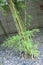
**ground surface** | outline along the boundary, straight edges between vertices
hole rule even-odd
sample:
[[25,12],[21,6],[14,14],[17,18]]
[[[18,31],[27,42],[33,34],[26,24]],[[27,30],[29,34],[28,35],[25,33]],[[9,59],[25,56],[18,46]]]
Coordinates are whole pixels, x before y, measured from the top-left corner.
[[[41,30],[40,33],[37,34],[34,39],[37,41],[38,41],[42,44],[39,46],[40,54],[38,58],[34,60],[22,58],[17,57],[15,52],[7,49],[4,49],[0,47],[0,65],[43,65],[43,30]],[[15,53],[15,57],[14,55]]]

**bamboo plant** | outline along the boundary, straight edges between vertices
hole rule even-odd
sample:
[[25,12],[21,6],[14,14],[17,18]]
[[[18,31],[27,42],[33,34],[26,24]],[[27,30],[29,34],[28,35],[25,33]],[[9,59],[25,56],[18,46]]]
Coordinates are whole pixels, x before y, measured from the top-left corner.
[[[25,53],[30,55],[38,56],[38,51],[37,51],[37,44],[33,45],[32,36],[33,36],[34,32],[39,31],[34,29],[34,30],[31,30],[31,31],[29,30],[27,31],[25,25],[23,23],[26,21],[23,22],[23,20],[21,19],[20,13],[16,7],[16,5],[15,5],[14,0],[7,0],[7,2],[13,16],[13,18],[15,22],[18,29],[18,33],[19,35],[16,36],[13,36],[7,39],[7,41],[4,42],[4,44],[3,44],[5,46],[5,45],[8,45],[9,48],[11,46],[11,47],[16,45],[17,46],[16,49],[22,52],[22,51],[25,51]],[[17,44],[14,44],[14,43],[17,43]],[[15,21],[15,19],[17,20]],[[36,46],[36,49],[35,46]],[[6,43],[8,43],[6,44]],[[22,49],[22,51],[21,50]],[[34,51],[34,50],[36,50]],[[26,17],[26,16],[25,16]],[[14,45],[13,45],[14,44]]]

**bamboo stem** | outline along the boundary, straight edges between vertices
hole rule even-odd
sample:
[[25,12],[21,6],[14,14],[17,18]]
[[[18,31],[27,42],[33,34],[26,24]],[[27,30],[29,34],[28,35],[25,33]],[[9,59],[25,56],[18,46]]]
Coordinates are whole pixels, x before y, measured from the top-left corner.
[[[16,25],[18,29],[18,33],[21,35],[23,35],[23,38],[24,36],[23,31],[24,33],[24,29],[23,25],[21,25],[22,20],[20,16],[19,17],[19,13],[15,7],[15,4],[11,1],[13,0],[7,0],[8,3],[12,13],[14,20],[14,22],[16,17],[17,22],[16,20]],[[25,39],[26,38],[24,38],[24,39]]]

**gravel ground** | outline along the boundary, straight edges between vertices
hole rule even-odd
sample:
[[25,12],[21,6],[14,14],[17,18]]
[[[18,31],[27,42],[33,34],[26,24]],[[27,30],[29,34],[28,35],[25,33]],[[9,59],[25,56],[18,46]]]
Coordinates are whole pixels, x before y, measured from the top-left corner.
[[35,40],[40,42],[41,43],[39,47],[40,53],[39,57],[33,60],[29,58],[27,59],[26,59],[22,57],[23,58],[17,57],[17,56],[15,52],[7,49],[4,49],[0,47],[0,65],[43,65],[43,31],[42,31],[36,35],[34,39]]

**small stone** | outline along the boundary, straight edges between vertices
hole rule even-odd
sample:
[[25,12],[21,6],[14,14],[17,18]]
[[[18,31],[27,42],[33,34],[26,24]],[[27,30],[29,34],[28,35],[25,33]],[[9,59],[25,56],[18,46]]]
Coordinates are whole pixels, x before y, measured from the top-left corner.
[[41,60],[40,56],[38,59],[39,60]]
[[38,63],[37,65],[39,65]]
[[21,64],[24,65],[26,65],[26,63]]
[[43,58],[43,55],[41,55],[42,56]]

